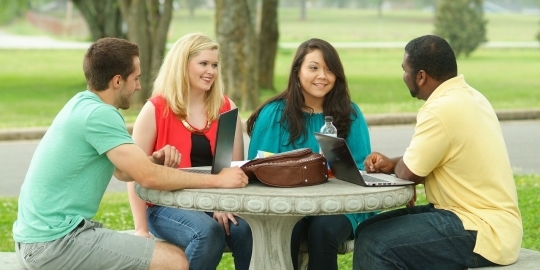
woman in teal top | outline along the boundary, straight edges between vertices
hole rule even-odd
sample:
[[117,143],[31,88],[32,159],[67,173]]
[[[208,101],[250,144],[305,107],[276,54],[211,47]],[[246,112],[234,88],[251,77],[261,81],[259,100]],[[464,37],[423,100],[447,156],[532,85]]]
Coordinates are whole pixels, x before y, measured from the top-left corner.
[[[300,148],[310,148],[315,152],[319,152],[319,147],[313,133],[318,131],[324,125],[324,115],[333,116],[334,124],[338,131],[338,137],[345,138],[352,152],[359,169],[363,169],[364,158],[371,152],[369,135],[366,122],[358,106],[351,102],[346,79],[342,64],[337,51],[328,42],[318,39],[310,39],[299,46],[292,64],[287,88],[281,93],[270,99],[252,114],[247,122],[247,132],[251,138],[248,154],[248,159],[254,159],[258,150],[275,153],[279,153]],[[300,244],[304,238],[308,242],[309,269],[337,269],[337,255],[339,245],[348,239],[353,239],[355,230],[358,224],[375,213],[359,213],[355,214],[324,216],[310,216],[299,221],[294,228],[291,241],[291,252],[294,268],[298,269],[298,253]]]

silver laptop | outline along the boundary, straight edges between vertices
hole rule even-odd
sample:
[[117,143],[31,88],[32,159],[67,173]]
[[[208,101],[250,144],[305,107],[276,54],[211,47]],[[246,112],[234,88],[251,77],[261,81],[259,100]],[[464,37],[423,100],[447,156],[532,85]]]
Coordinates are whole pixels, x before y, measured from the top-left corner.
[[358,169],[356,163],[346,142],[343,138],[338,138],[319,133],[315,133],[316,139],[324,155],[327,160],[335,178],[359,185],[368,187],[379,186],[389,186],[412,185],[414,182],[402,179],[395,176],[382,173],[367,173]]
[[193,173],[214,174],[219,174],[223,168],[227,168],[231,166],[233,148],[238,114],[238,108],[235,108],[219,115],[218,120],[215,149],[213,157],[212,166],[185,168],[180,169],[182,170]]

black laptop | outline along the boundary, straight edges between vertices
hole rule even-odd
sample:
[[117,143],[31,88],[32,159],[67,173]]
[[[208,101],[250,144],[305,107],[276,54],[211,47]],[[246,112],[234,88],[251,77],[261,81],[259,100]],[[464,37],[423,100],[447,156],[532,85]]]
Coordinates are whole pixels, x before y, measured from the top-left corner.
[[359,185],[368,187],[379,186],[393,186],[412,185],[414,182],[402,179],[395,176],[382,173],[367,173],[358,169],[356,163],[346,142],[343,138],[338,138],[319,133],[315,133],[315,136],[320,147],[326,159],[335,178]]
[[238,108],[235,108],[223,113],[219,115],[218,120],[215,149],[211,168],[207,166],[203,167],[182,168],[181,170],[194,173],[213,174],[219,174],[223,168],[229,168],[231,165],[235,134],[238,115]]

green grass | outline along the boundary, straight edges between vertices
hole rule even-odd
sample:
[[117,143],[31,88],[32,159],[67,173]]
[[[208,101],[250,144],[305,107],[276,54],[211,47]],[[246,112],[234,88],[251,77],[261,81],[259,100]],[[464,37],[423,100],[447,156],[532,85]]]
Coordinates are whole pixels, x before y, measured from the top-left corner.
[[[540,175],[516,175],[515,178],[519,201],[519,205],[523,221],[524,234],[523,237],[522,247],[529,249],[540,251],[540,208],[536,207],[540,204]],[[101,204],[98,212],[94,220],[104,223],[105,227],[117,230],[124,230],[133,229],[133,222],[128,200],[127,193],[106,193]],[[5,252],[14,251],[11,229],[17,213],[17,198],[9,197],[0,197],[0,206],[4,210],[0,212],[0,252]],[[343,255],[339,255],[339,269],[352,269],[352,253]],[[228,252],[223,257],[218,269],[222,270],[229,269],[234,269],[232,257]],[[423,186],[418,186],[418,199],[417,204],[427,204],[423,190]]]
[[[0,128],[48,126],[67,100],[75,93],[86,89],[82,68],[83,50],[0,50],[0,124]],[[385,11],[380,19],[375,10],[349,9],[308,9],[306,21],[299,21],[299,8],[281,8],[279,12],[280,42],[301,42],[313,37],[323,38],[331,42],[392,41],[407,41],[413,38],[433,31],[433,13],[413,10],[395,11]],[[465,74],[468,82],[484,94],[492,103],[495,109],[540,108],[538,71],[540,67],[540,49],[479,49],[468,58],[458,59],[459,72]],[[365,114],[401,112],[416,112],[423,102],[411,98],[402,80],[401,64],[403,49],[338,49],[345,68],[353,101],[359,105]],[[510,14],[486,14],[488,39],[494,41],[535,41],[534,37],[539,29],[537,16]],[[187,10],[181,9],[175,12],[168,37],[170,42],[189,32],[202,32],[214,36],[214,10],[196,9],[195,16],[190,17]],[[285,87],[289,69],[295,50],[281,48],[276,57],[275,86],[279,92]],[[13,24],[0,28],[10,33],[35,35],[46,34],[22,20],[16,20]],[[123,113],[128,123],[134,121],[141,105],[136,105]],[[261,101],[276,93],[262,90]],[[251,112],[241,112],[242,117],[247,118]]]
[[[0,67],[0,128],[7,128],[41,126],[48,126],[67,100],[80,91],[86,89],[82,67],[83,50],[0,50],[0,58],[3,63]],[[480,49],[470,57],[458,60],[459,72],[465,74],[467,81],[485,95],[496,109],[539,108],[540,100],[538,93],[540,82],[537,78],[540,65],[540,51],[536,49]],[[411,98],[402,80],[401,62],[404,52],[400,49],[339,49],[340,56],[344,64],[353,101],[359,105],[365,114],[415,112],[423,102]],[[275,85],[278,90],[284,89],[294,52],[290,49],[280,49],[277,55],[275,79]],[[127,111],[123,111],[128,123],[134,121],[141,107],[136,105]],[[260,99],[264,100],[275,93],[265,90]],[[249,116],[249,112],[242,112],[243,117]]]
[[[383,16],[379,18],[376,10],[354,9],[308,9],[305,22],[300,20],[300,10],[296,8],[281,8],[278,12],[279,29],[281,42],[300,42],[315,37],[325,39],[332,42],[393,41],[406,41],[421,35],[433,33],[434,29],[434,12],[414,10],[388,10],[383,12]],[[538,24],[538,16],[518,14],[486,14],[487,23],[487,41],[536,41],[535,36],[539,29]],[[214,11],[199,9],[192,18],[187,10],[176,10],[171,26],[169,40],[172,41],[189,32],[203,32],[215,37],[215,22]]]
[[56,114],[69,99],[77,92],[85,89],[86,85],[82,68],[83,51],[77,50],[53,51],[11,50],[0,50],[0,57],[3,63],[0,67],[0,99],[0,127],[39,126],[48,126]]

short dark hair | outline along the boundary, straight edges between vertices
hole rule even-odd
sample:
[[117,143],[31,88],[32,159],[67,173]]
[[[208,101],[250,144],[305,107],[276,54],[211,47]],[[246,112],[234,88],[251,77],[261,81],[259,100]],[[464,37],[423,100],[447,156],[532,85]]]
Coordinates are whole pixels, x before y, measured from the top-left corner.
[[323,114],[333,116],[333,122],[338,131],[338,137],[346,138],[349,133],[352,121],[351,114],[356,117],[356,113],[352,107],[347,81],[342,63],[338,53],[332,45],[324,40],[316,38],[312,38],[300,44],[297,50],[290,68],[288,83],[287,87],[284,91],[269,99],[251,114],[246,123],[247,127],[247,132],[250,136],[261,109],[268,103],[278,100],[285,100],[285,105],[283,109],[283,114],[280,120],[282,127],[290,133],[289,144],[293,144],[295,140],[304,136],[304,141],[307,137],[307,131],[302,109],[309,109],[305,103],[300,84],[298,73],[306,55],[316,50],[321,50],[324,60],[330,71],[335,75],[336,79],[333,87],[326,95],[323,104]]
[[120,75],[125,80],[134,71],[133,60],[134,57],[139,56],[139,49],[138,45],[127,40],[123,39],[106,37],[98,40],[91,45],[84,56],[83,68],[89,90],[99,91],[107,89],[109,81],[115,76]]
[[438,36],[432,35],[425,35],[411,40],[405,47],[405,51],[408,55],[407,61],[414,74],[418,73],[420,70],[424,70],[428,75],[439,81],[444,81],[457,76],[457,64],[455,55],[449,43],[444,39]]

